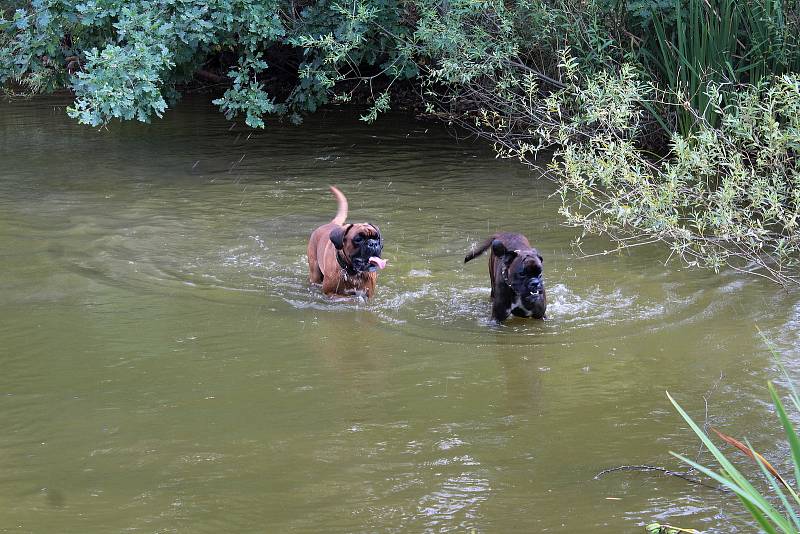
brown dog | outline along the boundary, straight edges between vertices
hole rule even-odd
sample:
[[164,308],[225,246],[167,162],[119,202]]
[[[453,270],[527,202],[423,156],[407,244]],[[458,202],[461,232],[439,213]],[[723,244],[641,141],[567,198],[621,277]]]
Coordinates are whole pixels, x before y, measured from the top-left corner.
[[546,310],[546,294],[542,278],[543,268],[543,259],[536,249],[531,247],[526,237],[516,233],[498,233],[489,237],[476,249],[467,254],[464,260],[465,263],[480,255],[491,247],[491,253],[489,259],[489,271],[491,284],[492,318],[501,323],[511,314],[520,317],[544,318]]
[[348,203],[344,194],[332,185],[330,189],[336,198],[338,206],[337,214],[330,223],[321,226],[314,230],[310,237],[308,245],[309,281],[314,284],[321,284],[323,293],[327,296],[355,296],[361,298],[371,298],[374,293],[378,269],[384,268],[386,261],[380,258],[383,242],[379,229],[370,223],[345,224],[348,212]]

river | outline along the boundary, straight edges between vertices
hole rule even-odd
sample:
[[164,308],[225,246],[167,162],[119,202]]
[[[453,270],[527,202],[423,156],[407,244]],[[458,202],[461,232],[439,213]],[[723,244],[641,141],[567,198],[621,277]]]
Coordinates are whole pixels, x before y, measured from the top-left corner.
[[[776,345],[793,377],[798,375],[800,305],[796,296],[756,277],[684,269],[662,247],[639,248],[623,254],[583,257],[612,247],[601,238],[585,238],[582,254],[571,246],[577,231],[562,226],[553,185],[517,162],[494,159],[491,147],[401,114],[389,114],[370,127],[348,109],[320,111],[298,127],[274,122],[258,133],[228,122],[203,98],[189,98],[152,125],[117,123],[102,131],[77,125],[65,116],[63,97],[0,104],[0,429],[0,531],[30,532],[643,532],[642,524],[658,521],[711,532],[752,532],[736,498],[674,477],[635,471],[599,472],[625,464],[684,469],[669,451],[712,462],[664,396],[669,390],[694,417],[750,442],[786,474],[792,473],[779,425],[770,408],[766,382],[782,378],[758,329]],[[379,276],[376,297],[370,303],[330,302],[307,284],[306,242],[313,228],[332,219],[336,207],[327,185],[336,184],[350,198],[350,221],[370,221],[382,229],[388,266]],[[496,230],[522,231],[543,255],[549,303],[546,321],[514,319],[501,326],[490,324],[486,259],[462,263],[469,248]]]

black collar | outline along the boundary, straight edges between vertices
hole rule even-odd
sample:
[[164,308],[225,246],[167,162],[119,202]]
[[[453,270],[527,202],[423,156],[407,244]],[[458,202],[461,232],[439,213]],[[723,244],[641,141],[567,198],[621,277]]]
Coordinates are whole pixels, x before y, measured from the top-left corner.
[[513,290],[513,288],[509,282],[508,275],[509,266],[504,266],[501,271],[501,276],[503,280],[503,281],[506,285],[507,286]]
[[358,272],[353,268],[352,264],[349,264],[344,260],[343,255],[339,249],[336,253],[336,258],[339,265],[347,274],[352,275],[358,274]]

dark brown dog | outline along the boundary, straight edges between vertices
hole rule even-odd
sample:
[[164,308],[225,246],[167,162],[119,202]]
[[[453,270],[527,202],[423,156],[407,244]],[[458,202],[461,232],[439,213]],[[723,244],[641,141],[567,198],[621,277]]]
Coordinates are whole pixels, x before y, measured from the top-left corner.
[[491,283],[492,318],[501,323],[511,314],[520,317],[544,318],[546,309],[546,294],[542,278],[543,268],[543,259],[536,249],[531,247],[526,237],[516,233],[498,233],[491,236],[476,249],[466,255],[464,262],[468,262],[491,248],[489,260],[489,271]]
[[327,296],[355,296],[361,298],[371,298],[374,293],[378,269],[384,268],[386,262],[380,257],[383,245],[382,237],[378,228],[368,223],[345,224],[348,212],[348,203],[344,194],[332,185],[330,189],[336,198],[338,205],[337,214],[331,222],[315,229],[311,235],[308,245],[309,281],[314,284],[321,284],[323,293]]

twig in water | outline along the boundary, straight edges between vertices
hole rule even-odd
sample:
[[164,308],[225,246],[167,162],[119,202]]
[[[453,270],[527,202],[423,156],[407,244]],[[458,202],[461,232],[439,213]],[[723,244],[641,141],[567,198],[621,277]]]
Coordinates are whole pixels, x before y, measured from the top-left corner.
[[714,486],[707,484],[700,480],[688,476],[684,473],[672,471],[662,467],[646,465],[622,465],[612,468],[606,469],[596,474],[593,478],[596,480],[606,474],[619,471],[655,471],[663,473],[665,475],[673,476],[694,484],[700,485],[723,492],[728,492],[725,488],[718,486]]
[[[720,371],[720,375],[703,397],[705,405],[705,415],[703,427],[704,434],[708,434],[710,423],[708,413],[708,399],[718,388],[721,382],[724,378],[724,373]],[[701,443],[700,447],[696,456],[695,462],[699,463],[700,457],[705,448],[704,444]],[[690,468],[688,472],[693,472],[697,470],[694,468]]]

